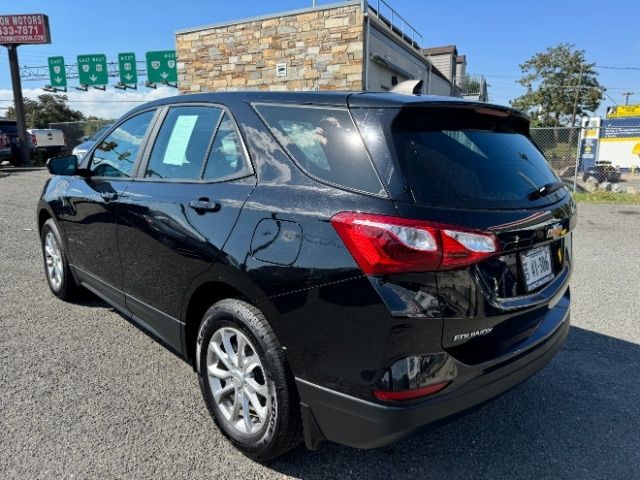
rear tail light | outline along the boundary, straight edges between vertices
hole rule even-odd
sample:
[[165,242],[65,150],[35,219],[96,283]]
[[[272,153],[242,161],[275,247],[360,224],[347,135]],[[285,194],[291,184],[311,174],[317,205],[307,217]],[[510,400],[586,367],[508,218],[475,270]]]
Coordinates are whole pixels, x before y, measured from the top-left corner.
[[498,250],[497,239],[493,234],[419,220],[412,220],[382,215],[352,212],[341,212],[332,217],[331,223],[363,272],[368,275],[379,275],[408,272],[446,270],[470,265],[495,254]]
[[37,146],[37,139],[35,134],[32,134],[31,137],[32,144],[34,147]]

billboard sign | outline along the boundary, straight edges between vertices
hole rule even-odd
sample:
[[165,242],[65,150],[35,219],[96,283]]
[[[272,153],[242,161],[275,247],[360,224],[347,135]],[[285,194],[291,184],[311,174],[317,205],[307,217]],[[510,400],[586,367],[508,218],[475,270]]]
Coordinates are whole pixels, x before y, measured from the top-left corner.
[[6,45],[13,44],[44,44],[51,43],[48,16],[43,14],[15,14],[13,15],[0,15],[0,44]]
[[137,73],[137,69],[136,58],[134,53],[119,53],[118,58],[119,72],[120,82],[124,84],[136,84],[138,80]]
[[99,86],[108,84],[108,71],[106,55],[102,54],[92,54],[88,55],[79,55],[77,58],[77,63],[79,80],[80,84],[87,86]]
[[640,103],[635,105],[621,105],[613,107],[608,107],[606,116],[608,119],[613,118],[639,117],[640,117]]
[[177,82],[177,75],[176,54],[176,50],[170,50],[168,51],[151,51],[146,53],[147,73],[148,81],[152,83],[173,83]]
[[62,56],[57,56],[55,57],[48,57],[48,66],[50,79],[50,83],[52,87],[67,87],[67,82],[66,71],[64,59]]

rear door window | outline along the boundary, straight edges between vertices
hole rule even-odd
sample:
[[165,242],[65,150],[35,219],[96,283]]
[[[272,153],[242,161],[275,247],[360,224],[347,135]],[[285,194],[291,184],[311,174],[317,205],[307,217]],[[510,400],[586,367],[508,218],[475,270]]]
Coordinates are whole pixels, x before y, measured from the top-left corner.
[[251,170],[250,164],[244,152],[244,149],[239,134],[231,117],[225,112],[217,130],[213,144],[209,153],[203,176],[204,180],[209,180],[218,181],[233,178],[238,178],[250,174]]
[[259,104],[254,106],[276,138],[300,167],[304,171],[313,177],[330,184],[377,195],[384,195],[385,191],[370,160],[362,139],[346,109],[323,107],[306,107]]

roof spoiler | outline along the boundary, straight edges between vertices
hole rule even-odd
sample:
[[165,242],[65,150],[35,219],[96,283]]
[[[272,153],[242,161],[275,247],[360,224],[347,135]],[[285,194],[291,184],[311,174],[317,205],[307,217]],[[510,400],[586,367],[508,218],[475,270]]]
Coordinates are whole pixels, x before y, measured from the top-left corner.
[[423,80],[407,80],[399,83],[391,88],[390,92],[394,93],[405,94],[411,94],[416,95],[422,93]]

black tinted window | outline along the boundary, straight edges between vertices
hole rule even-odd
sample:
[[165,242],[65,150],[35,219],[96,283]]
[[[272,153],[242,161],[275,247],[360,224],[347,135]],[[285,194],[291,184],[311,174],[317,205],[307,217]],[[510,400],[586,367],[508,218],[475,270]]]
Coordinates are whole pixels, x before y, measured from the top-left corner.
[[384,190],[370,161],[362,140],[346,109],[334,108],[321,108],[257,105],[256,108],[271,129],[278,140],[303,170],[315,177],[333,184],[375,194],[384,194]]
[[[526,208],[557,201],[559,197],[565,194],[563,190],[535,200],[530,200],[529,195],[540,187],[558,180],[541,153],[522,131],[522,125],[505,117],[477,114],[471,109],[452,109],[408,108],[404,110],[389,109],[378,116],[382,124],[383,143],[406,176],[406,180],[417,203],[428,205],[464,208]],[[366,142],[381,141],[369,138],[365,135]]]
[[153,148],[145,174],[148,178],[171,179],[200,179],[204,161],[214,132],[219,123],[222,112],[220,108],[206,107],[175,107],[169,111],[163,123]]
[[11,135],[16,134],[17,134],[17,128],[16,124],[12,123],[0,123],[0,131]]
[[203,178],[207,180],[216,180],[245,175],[250,173],[250,169],[249,164],[244,154],[241,141],[233,122],[226,113],[217,131],[206,165]]
[[148,111],[131,118],[121,124],[102,141],[95,151],[91,162],[90,169],[95,176],[118,177],[129,177],[144,138],[155,112]]

